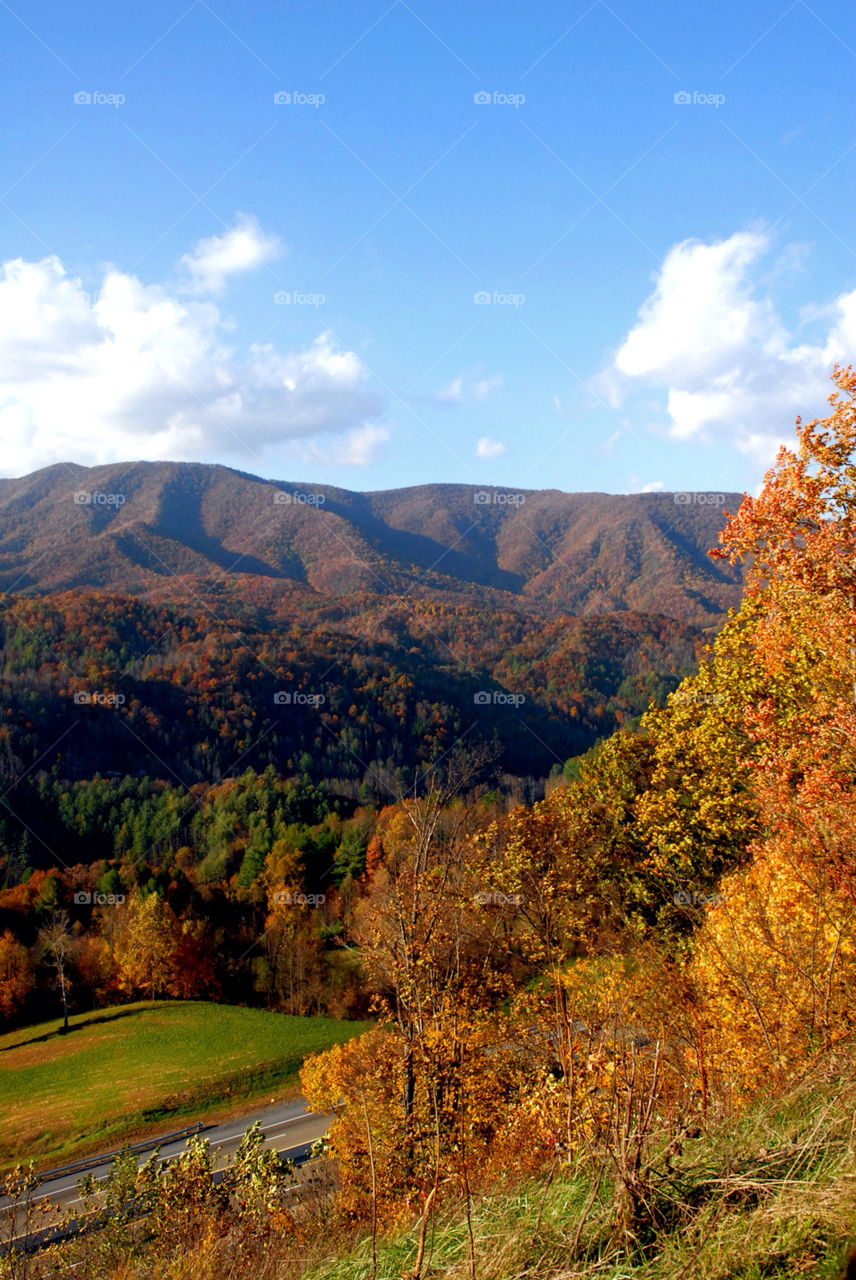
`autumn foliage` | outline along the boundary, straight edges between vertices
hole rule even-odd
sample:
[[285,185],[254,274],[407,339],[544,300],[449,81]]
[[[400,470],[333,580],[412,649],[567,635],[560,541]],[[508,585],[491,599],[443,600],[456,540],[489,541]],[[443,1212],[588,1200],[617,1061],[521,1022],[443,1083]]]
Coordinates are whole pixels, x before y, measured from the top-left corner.
[[398,808],[379,838],[379,865],[349,924],[375,988],[380,1024],[369,1035],[310,1061],[303,1071],[307,1097],[337,1110],[330,1141],[343,1167],[343,1203],[349,1213],[392,1221],[404,1211],[428,1215],[439,1197],[457,1194],[468,1205],[473,1188],[507,1175],[514,1150],[525,1167],[561,1167],[587,1160],[614,1179],[617,1231],[637,1241],[655,1224],[655,1187],[684,1139],[721,1116],[791,1086],[856,1032],[856,862],[851,848],[856,812],[856,373],[837,369],[830,417],[798,428],[796,449],[783,449],[758,498],[745,498],[714,554],[746,562],[748,590],[694,675],[644,717],[639,733],[614,735],[583,759],[570,782],[530,808],[517,808],[471,830],[443,790]]
[[[730,517],[714,555],[743,565],[746,596],[707,649],[697,670],[640,718],[571,761],[542,800],[515,804],[495,786],[496,754],[483,742],[468,752],[449,745],[435,705],[414,704],[410,672],[363,673],[382,711],[443,750],[392,803],[376,808],[365,795],[348,806],[301,774],[287,781],[272,766],[190,791],[192,813],[177,818],[182,792],[165,784],[97,786],[50,794],[68,825],[111,833],[126,847],[92,865],[33,872],[0,893],[0,1017],[12,1021],[28,1007],[40,975],[52,975],[65,1003],[83,986],[98,999],[229,994],[300,1014],[335,1008],[374,1015],[371,1031],[304,1062],[301,1087],[312,1110],[333,1114],[327,1148],[338,1164],[337,1220],[371,1228],[373,1255],[379,1234],[407,1225],[415,1234],[418,1279],[435,1215],[452,1205],[462,1213],[471,1250],[473,1203],[487,1189],[530,1173],[561,1177],[582,1170],[593,1190],[577,1235],[597,1198],[610,1205],[612,1246],[628,1254],[645,1249],[677,1211],[673,1166],[687,1142],[762,1099],[773,1100],[854,1050],[856,1003],[856,372],[837,368],[829,417],[797,427],[796,447],[782,449],[760,492]],[[199,1221],[215,1234],[218,1222],[203,1206],[210,1175],[208,1153],[198,1144],[173,1186],[160,1230],[166,1242]],[[122,912],[72,907],[76,885],[122,891]],[[359,747],[373,723],[360,699],[335,708]],[[575,694],[551,689],[550,707],[574,720]],[[454,631],[461,618],[437,604],[431,626]],[[401,604],[377,626],[406,630]],[[234,722],[233,710],[210,712],[224,734]],[[425,610],[406,626],[428,627]]]

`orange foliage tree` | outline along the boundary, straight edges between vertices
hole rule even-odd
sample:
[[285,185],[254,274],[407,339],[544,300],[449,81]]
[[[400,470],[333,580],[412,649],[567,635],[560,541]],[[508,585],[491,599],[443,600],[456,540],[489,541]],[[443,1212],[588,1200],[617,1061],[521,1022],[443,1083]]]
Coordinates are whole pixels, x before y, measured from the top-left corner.
[[747,497],[723,533],[720,554],[750,560],[744,609],[754,614],[754,660],[770,677],[763,697],[745,707],[745,724],[754,748],[750,782],[759,807],[761,832],[750,848],[753,862],[722,882],[721,901],[710,906],[698,942],[694,971],[708,1002],[711,1030],[738,1096],[802,1071],[815,1052],[826,1049],[852,1030],[856,975],[856,869],[851,838],[856,820],[856,375],[851,368],[836,370],[829,417],[797,426],[797,448],[781,450],[758,498]]
[[0,1019],[11,1019],[23,1005],[34,984],[33,968],[26,948],[16,940],[11,931],[7,930],[0,937]]

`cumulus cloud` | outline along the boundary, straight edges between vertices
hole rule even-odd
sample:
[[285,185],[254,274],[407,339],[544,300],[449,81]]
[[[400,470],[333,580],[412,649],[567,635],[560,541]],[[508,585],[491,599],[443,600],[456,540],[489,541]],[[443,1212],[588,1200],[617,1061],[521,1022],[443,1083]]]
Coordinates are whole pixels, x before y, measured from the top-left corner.
[[463,378],[459,376],[435,394],[434,398],[436,403],[446,407],[458,406],[464,402]]
[[322,333],[300,350],[282,351],[270,343],[257,343],[240,353],[229,339],[231,323],[211,300],[182,297],[166,286],[147,284],[114,268],[106,271],[94,296],[53,256],[37,261],[9,260],[0,269],[0,437],[3,441],[2,474],[21,474],[56,461],[73,460],[88,464],[130,459],[190,459],[222,457],[256,463],[282,454],[286,442],[329,435],[357,440],[344,448],[342,458],[360,465],[377,430],[365,421],[379,415],[383,405],[357,353],[341,348],[330,333]]
[[808,416],[825,411],[831,367],[837,361],[848,361],[856,348],[856,290],[842,294],[821,309],[822,333],[812,341],[804,341],[783,322],[771,297],[760,292],[762,262],[771,248],[769,236],[760,231],[743,231],[711,244],[688,240],[675,245],[666,257],[654,289],[639,311],[638,320],[621,344],[602,383],[615,404],[624,404],[635,388],[657,388],[664,393],[670,434],[677,439],[723,439],[765,464],[771,461],[779,441],[791,439],[793,418],[798,411]]
[[339,464],[365,467],[374,461],[391,434],[387,427],[376,424],[366,424],[348,433],[341,443],[334,446],[333,461]]
[[500,374],[489,378],[460,375],[434,394],[433,401],[443,407],[456,407],[466,403],[483,401],[496,389],[502,385],[502,378]]
[[477,379],[473,384],[472,389],[472,398],[477,401],[486,399],[493,390],[499,388],[502,384],[502,378],[500,374],[493,377]]
[[301,448],[300,452],[304,460],[313,464],[337,465],[366,467],[377,460],[381,453],[383,445],[389,440],[391,433],[388,428],[379,424],[366,424],[352,430],[343,436],[327,442],[322,446],[314,444]]
[[490,459],[505,455],[507,451],[507,446],[502,442],[485,435],[477,440],[476,452],[476,456],[481,459]]
[[230,276],[254,270],[280,256],[284,248],[277,236],[265,234],[255,218],[240,214],[236,225],[222,234],[200,240],[191,252],[182,256],[179,265],[185,277],[183,286],[187,291],[197,294],[220,294]]
[[644,484],[639,491],[644,494],[647,493],[654,493],[663,491],[665,487],[663,480],[656,480]]

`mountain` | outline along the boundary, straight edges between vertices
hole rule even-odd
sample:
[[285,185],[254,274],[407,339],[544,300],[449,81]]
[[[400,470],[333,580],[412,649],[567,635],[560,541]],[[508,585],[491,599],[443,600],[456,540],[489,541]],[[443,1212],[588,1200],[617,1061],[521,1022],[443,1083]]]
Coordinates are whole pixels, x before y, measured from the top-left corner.
[[547,777],[675,688],[741,595],[741,571],[706,555],[739,494],[618,496],[436,484],[372,493],[266,480],[219,466],[173,463],[131,463],[103,467],[53,466],[21,479],[0,481],[0,787],[0,846],[27,858],[96,838],[64,811],[70,786],[93,787],[81,804],[130,805],[128,822],[142,822],[151,787],[202,788],[251,768],[324,790],[339,803],[385,803],[415,786],[458,745],[490,752],[500,787],[518,796],[542,795]]
[[702,628],[715,627],[741,596],[741,571],[707,556],[723,523],[723,512],[738,507],[741,494],[604,494],[433,484],[376,492],[358,492],[328,486],[266,480],[224,467],[199,464],[138,462],[89,468],[72,464],[52,466],[20,479],[0,480],[0,591],[32,594],[86,588],[156,600],[180,600],[213,586],[267,606],[285,598],[334,601],[360,594],[467,602],[544,616],[608,614],[624,611],[661,614]]

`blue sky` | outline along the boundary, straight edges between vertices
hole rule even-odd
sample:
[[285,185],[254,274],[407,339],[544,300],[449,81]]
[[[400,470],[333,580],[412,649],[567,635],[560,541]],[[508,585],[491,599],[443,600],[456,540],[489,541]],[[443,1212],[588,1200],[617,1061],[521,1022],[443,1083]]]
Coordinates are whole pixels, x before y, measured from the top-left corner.
[[797,414],[822,411],[832,362],[852,359],[856,338],[853,124],[856,10],[841,2],[694,5],[651,3],[347,3],[204,0],[129,4],[0,4],[3,58],[0,217],[0,471],[16,475],[59,460],[96,463],[157,456],[223,462],[265,475],[372,489],[434,481],[601,490],[754,488]]

